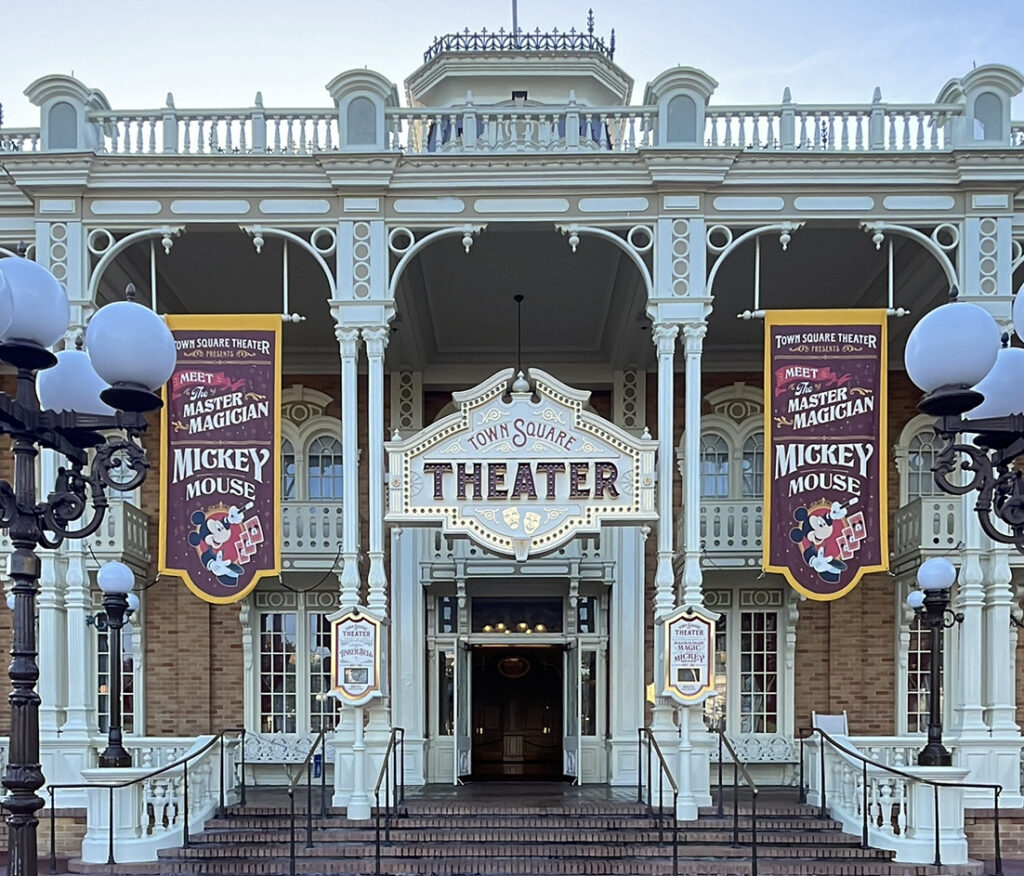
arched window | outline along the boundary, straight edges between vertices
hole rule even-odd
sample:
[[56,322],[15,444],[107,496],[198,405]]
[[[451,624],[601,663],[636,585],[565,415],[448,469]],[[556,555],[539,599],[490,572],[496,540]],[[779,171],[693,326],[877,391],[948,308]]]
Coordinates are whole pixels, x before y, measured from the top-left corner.
[[763,433],[758,432],[748,437],[744,443],[742,463],[742,498],[759,498],[763,495],[764,475],[764,460]]
[[366,97],[354,97],[347,107],[347,142],[351,145],[376,145],[377,133],[376,109],[373,101]]
[[65,101],[60,101],[53,104],[49,111],[48,128],[48,149],[78,149],[77,115],[74,106]]
[[984,92],[977,97],[974,104],[974,140],[999,141],[1004,139],[1002,127],[1002,103],[997,95],[991,92]]
[[342,445],[338,440],[329,436],[319,436],[311,442],[307,456],[307,480],[309,500],[342,498]]
[[281,494],[282,501],[296,500],[296,459],[293,445],[287,438],[282,441],[281,460],[282,479]]
[[934,475],[931,469],[940,450],[936,445],[937,437],[933,430],[918,432],[910,440],[907,453],[907,497],[909,502],[922,497],[939,495],[941,492],[935,484]]
[[721,498],[729,497],[729,451],[727,443],[722,436],[711,433],[702,435],[701,444],[701,493],[702,497]]
[[695,101],[689,95],[677,95],[668,102],[667,140],[671,143],[697,143],[697,110]]

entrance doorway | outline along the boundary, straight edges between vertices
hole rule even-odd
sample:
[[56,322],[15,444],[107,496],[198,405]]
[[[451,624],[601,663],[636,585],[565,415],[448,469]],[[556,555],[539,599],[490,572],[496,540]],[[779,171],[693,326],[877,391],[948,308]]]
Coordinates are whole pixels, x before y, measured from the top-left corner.
[[559,780],[563,778],[563,677],[564,655],[562,646],[475,646],[472,651],[472,776],[476,780]]

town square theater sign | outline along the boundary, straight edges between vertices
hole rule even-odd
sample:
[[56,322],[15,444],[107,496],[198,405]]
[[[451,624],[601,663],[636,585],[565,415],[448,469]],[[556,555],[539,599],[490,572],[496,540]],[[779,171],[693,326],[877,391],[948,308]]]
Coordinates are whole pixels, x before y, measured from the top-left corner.
[[487,549],[521,560],[560,547],[577,534],[597,532],[603,523],[629,523],[655,520],[655,440],[638,439],[585,408],[590,394],[564,385],[539,369],[529,369],[529,383],[520,376],[513,384],[513,369],[502,370],[473,389],[452,395],[459,410],[407,439],[389,441],[389,522],[408,524],[441,524],[446,535],[465,534]]

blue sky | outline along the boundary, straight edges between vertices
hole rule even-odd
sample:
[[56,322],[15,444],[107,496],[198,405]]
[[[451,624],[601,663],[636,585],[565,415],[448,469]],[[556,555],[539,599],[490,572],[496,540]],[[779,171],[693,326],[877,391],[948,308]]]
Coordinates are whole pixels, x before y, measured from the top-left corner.
[[[245,107],[260,89],[267,107],[328,106],[324,84],[344,69],[368,66],[399,84],[422,62],[422,53],[436,34],[511,26],[511,0],[364,0],[300,0],[290,3],[261,0],[181,0],[161,5],[149,0],[37,0],[33,2],[5,3],[3,49],[0,53],[0,97],[7,127],[38,126],[38,114],[21,93],[39,75],[72,72],[89,87],[101,89],[117,109],[158,108],[171,90],[179,107]],[[739,0],[695,3],[689,0],[519,0],[519,23],[525,30],[585,27],[588,6],[593,6],[599,36],[616,29],[616,62],[635,80],[633,102],[641,100],[645,83],[672,65],[683,64],[702,68],[720,83],[712,103],[777,103],[788,84],[797,103],[866,103],[878,85],[885,101],[931,103],[946,80],[966,74],[973,64],[1004,63],[1024,70],[1024,21],[1019,0],[983,0],[969,4],[952,0],[890,0],[886,3],[839,0]],[[1014,119],[1024,119],[1024,101],[1014,103]]]

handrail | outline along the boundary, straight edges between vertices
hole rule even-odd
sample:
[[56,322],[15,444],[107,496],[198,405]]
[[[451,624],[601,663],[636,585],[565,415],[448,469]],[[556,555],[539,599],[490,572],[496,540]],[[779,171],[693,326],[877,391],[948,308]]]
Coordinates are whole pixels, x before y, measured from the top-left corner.
[[104,783],[63,783],[46,785],[50,800],[50,873],[56,873],[55,798],[56,790],[108,788],[108,865],[116,864],[114,853],[114,820],[113,813],[114,791],[147,781],[179,766],[183,767],[183,835],[182,846],[187,848],[189,844],[188,762],[203,755],[216,743],[220,742],[220,769],[218,817],[225,816],[224,736],[230,733],[238,733],[241,753],[240,804],[245,806],[245,764],[244,755],[246,730],[243,726],[223,729],[197,751],[185,755],[169,764],[151,771],[142,776],[118,782]]
[[[969,782],[951,782],[918,776],[869,758],[858,751],[845,746],[819,727],[801,728],[800,745],[800,798],[802,802],[806,800],[804,781],[804,742],[816,733],[833,747],[848,757],[860,762],[862,770],[862,847],[869,847],[867,796],[868,792],[867,767],[872,767],[933,788],[934,822],[934,866],[941,866],[941,853],[939,807],[939,787],[987,789],[993,791],[993,827],[995,876],[1003,876],[999,824],[999,796],[1003,789],[1001,784]],[[826,818],[825,759],[825,745],[820,748],[820,768],[821,784],[819,804],[819,818]]]
[[289,844],[290,876],[296,876],[296,853],[295,848],[296,828],[295,790],[304,773],[306,777],[307,800],[306,815],[306,837],[305,848],[309,849],[313,847],[312,815],[312,772],[309,767],[318,745],[321,749],[321,766],[320,770],[321,788],[321,818],[326,817],[326,736],[327,730],[322,728],[315,739],[302,763],[290,781],[288,791],[290,810],[290,837]]
[[392,727],[374,790],[375,802],[375,875],[381,876],[381,812],[380,791],[383,783],[385,791],[385,842],[390,843],[390,830],[392,817],[398,815],[398,806],[405,801],[404,754],[404,741],[405,729],[400,727]]
[[739,758],[732,744],[725,734],[723,721],[719,721],[709,728],[718,735],[718,792],[717,815],[722,816],[724,792],[723,783],[723,745],[729,752],[733,765],[733,847],[739,846],[739,810],[738,806],[739,790],[739,773],[741,773],[751,791],[751,876],[758,876],[757,835],[757,798],[759,790],[743,762]]
[[643,743],[647,740],[647,812],[650,817],[654,817],[652,801],[651,754],[652,748],[657,755],[659,766],[658,812],[657,819],[659,844],[663,842],[663,778],[667,778],[673,792],[672,820],[673,876],[678,875],[678,822],[677,815],[679,790],[676,782],[650,727],[639,727],[638,732],[638,764],[637,803],[643,803],[642,784],[643,773],[642,764]]

